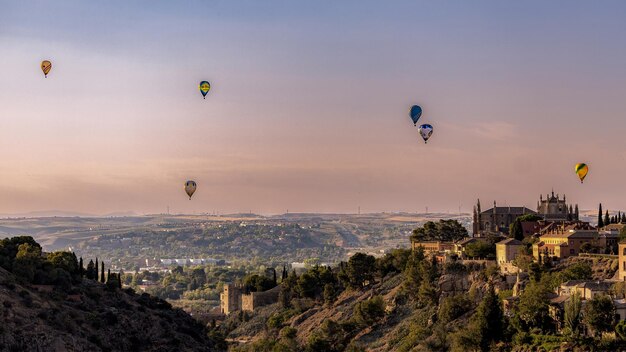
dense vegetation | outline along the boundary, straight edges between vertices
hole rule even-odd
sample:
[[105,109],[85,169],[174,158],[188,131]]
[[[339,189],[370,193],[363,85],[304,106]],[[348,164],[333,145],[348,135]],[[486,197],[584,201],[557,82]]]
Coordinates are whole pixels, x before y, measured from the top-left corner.
[[103,263],[90,261],[85,268],[72,252],[43,253],[39,244],[29,236],[0,239],[0,349],[10,351],[85,350],[96,351],[133,350],[154,351],[169,350],[214,351],[226,349],[223,340],[207,331],[204,326],[179,309],[173,309],[169,303],[146,294],[138,295],[131,289],[121,290],[118,274],[105,272]]
[[[615,350],[626,347],[620,336],[625,335],[624,323],[616,324],[614,302],[607,296],[598,295],[582,306],[579,298],[572,298],[565,306],[560,326],[550,312],[550,293],[564,281],[579,279],[590,279],[595,275],[588,261],[576,261],[566,266],[555,266],[551,263],[529,263],[529,278],[517,300],[505,315],[502,299],[511,296],[497,268],[463,264],[454,262],[443,265],[424,255],[422,251],[397,250],[378,259],[361,253],[355,255],[335,269],[316,266],[300,276],[292,271],[282,283],[279,303],[274,307],[251,315],[247,313],[229,318],[219,329],[222,334],[234,336],[255,335],[252,342],[233,348],[237,351],[366,351],[365,346],[375,346],[382,351],[432,350],[437,351],[497,351],[552,350],[565,346],[583,351],[592,349]],[[450,289],[445,283],[466,282],[469,288]],[[617,284],[613,294],[623,296],[626,286]],[[615,339],[603,334],[615,331]],[[316,319],[310,325],[308,319]]]

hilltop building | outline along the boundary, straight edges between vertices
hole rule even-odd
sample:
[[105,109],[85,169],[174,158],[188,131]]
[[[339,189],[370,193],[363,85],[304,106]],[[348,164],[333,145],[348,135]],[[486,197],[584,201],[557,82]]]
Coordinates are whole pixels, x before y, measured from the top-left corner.
[[491,233],[508,234],[510,225],[514,222],[517,217],[530,214],[538,215],[546,221],[577,221],[579,217],[578,204],[574,207],[566,205],[566,199],[565,194],[562,199],[553,192],[544,199],[542,194],[537,204],[537,212],[525,207],[497,206],[495,200],[492,208],[482,211],[479,199],[473,210],[473,237],[482,237]]
[[512,273],[516,273],[520,270],[512,263],[517,257],[520,251],[525,245],[520,241],[516,239],[512,238],[507,239],[496,243],[496,261],[501,270],[502,274]]
[[575,256],[582,252],[598,250],[604,252],[607,248],[611,248],[617,240],[614,235],[606,234],[600,234],[597,229],[587,223],[580,222],[567,225],[558,225],[554,223],[549,225],[549,229],[543,231],[539,238],[539,242],[533,244],[533,255],[536,260],[545,257],[555,258],[560,259]]
[[251,292],[244,295],[242,287],[232,284],[225,284],[223,290],[220,296],[221,314],[228,315],[236,311],[248,311],[252,312],[259,307],[275,303],[278,301],[278,297],[280,290],[280,285],[263,292]]

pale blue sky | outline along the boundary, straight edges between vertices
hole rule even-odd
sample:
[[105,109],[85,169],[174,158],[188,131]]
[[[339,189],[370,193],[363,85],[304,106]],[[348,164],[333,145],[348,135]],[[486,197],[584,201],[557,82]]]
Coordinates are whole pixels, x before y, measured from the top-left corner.
[[[101,213],[130,210],[140,213],[162,212],[168,204],[175,212],[246,211],[269,213],[304,211],[354,212],[359,204],[364,211],[420,211],[425,208],[456,211],[459,204],[468,212],[476,198],[533,206],[539,194],[554,190],[591,209],[601,201],[610,209],[626,208],[626,200],[620,193],[626,168],[625,110],[626,106],[626,3],[618,1],[470,1],[284,1],[88,2],[0,1],[0,200],[0,213],[56,209]],[[423,123],[431,123],[436,130],[429,144],[424,146],[406,114],[411,104],[423,105]],[[573,173],[574,163],[587,162],[592,170],[582,187]],[[183,193],[184,180],[196,179],[200,188],[190,203]],[[205,101],[197,90],[199,80],[210,80],[212,89]],[[46,80],[39,69],[41,59],[52,59],[53,70]]]

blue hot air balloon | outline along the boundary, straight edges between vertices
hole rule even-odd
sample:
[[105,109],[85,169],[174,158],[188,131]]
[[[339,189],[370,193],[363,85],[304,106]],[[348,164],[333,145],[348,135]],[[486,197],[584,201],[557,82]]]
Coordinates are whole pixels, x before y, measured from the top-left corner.
[[415,126],[421,116],[422,112],[422,108],[419,106],[415,105],[411,107],[409,115],[412,120],[414,123]]

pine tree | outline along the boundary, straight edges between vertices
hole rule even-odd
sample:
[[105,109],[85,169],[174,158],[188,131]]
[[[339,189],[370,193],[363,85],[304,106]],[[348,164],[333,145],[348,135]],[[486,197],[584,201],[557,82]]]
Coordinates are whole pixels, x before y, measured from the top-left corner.
[[105,263],[101,262],[101,268],[100,281],[101,283],[105,283],[104,265],[104,264]]
[[599,206],[598,219],[598,228],[600,228],[604,227],[603,219],[602,217],[603,213],[602,210],[602,206],[600,202]]
[[605,214],[604,221],[604,226],[608,225],[612,222],[610,222],[610,218],[608,210],[607,209]]
[[492,343],[502,340],[504,332],[504,315],[502,309],[502,305],[491,284],[489,287],[476,311],[470,320],[468,327],[468,333],[473,336],[474,343],[481,345],[472,347],[479,347],[478,350],[489,351]]

